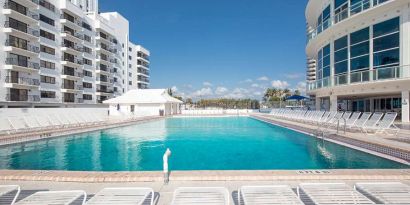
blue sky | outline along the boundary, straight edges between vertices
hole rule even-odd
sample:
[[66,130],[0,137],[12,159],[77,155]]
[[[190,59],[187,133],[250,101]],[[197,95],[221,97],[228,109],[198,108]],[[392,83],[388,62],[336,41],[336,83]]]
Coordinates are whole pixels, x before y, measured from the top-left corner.
[[282,88],[303,89],[305,76],[305,23],[304,10],[308,0],[157,0],[100,0],[100,12],[117,11],[130,20],[130,37],[132,41],[145,47],[151,51],[151,88],[173,88],[179,95],[196,98],[227,97],[240,98],[247,97],[259,99],[266,88],[272,86]]

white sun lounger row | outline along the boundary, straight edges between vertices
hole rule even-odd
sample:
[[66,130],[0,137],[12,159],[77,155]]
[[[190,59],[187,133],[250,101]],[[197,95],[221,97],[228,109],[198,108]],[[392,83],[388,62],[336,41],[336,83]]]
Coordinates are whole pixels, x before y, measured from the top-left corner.
[[[410,204],[410,186],[399,182],[373,182],[371,183],[356,183],[353,188],[344,183],[301,183],[297,188],[295,193],[290,186],[286,185],[252,186],[242,186],[238,191],[238,204],[252,205],[273,204],[281,205],[300,204],[314,204],[318,205],[331,204]],[[97,205],[111,205],[116,204],[121,205],[154,204],[154,192],[151,188],[147,188],[127,187],[129,188],[106,188],[100,191],[88,201],[86,193],[80,190],[76,191],[44,191],[38,192],[19,201],[14,204],[21,205],[39,205],[62,204],[69,204],[73,202],[77,204]],[[230,205],[230,199],[229,191],[226,188],[220,187],[183,187],[175,189],[171,205],[192,205],[196,204],[215,205]],[[9,186],[0,186],[0,198],[4,195],[14,191],[17,192],[11,205],[13,205],[20,191],[18,186]]]
[[348,112],[326,111],[315,111],[283,109],[273,109],[270,114],[275,118],[288,120],[301,122],[309,124],[313,124],[322,127],[326,127],[335,128],[338,123],[340,127],[352,130],[358,130],[363,132],[367,134],[375,134],[379,133],[392,134],[397,135],[400,130],[397,126],[393,125],[398,113],[393,112],[384,113],[378,112],[373,113],[367,112],[362,113],[360,112],[354,112],[354,113],[347,111]]

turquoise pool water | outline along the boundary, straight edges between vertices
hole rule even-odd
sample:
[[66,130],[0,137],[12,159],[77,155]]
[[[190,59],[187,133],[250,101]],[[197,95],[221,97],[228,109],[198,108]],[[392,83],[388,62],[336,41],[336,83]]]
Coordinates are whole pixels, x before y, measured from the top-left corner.
[[166,148],[170,148],[172,152],[170,163],[170,170],[246,170],[279,169],[331,169],[388,168],[409,168],[405,165],[328,142],[324,142],[297,132],[268,124],[248,117],[231,117],[227,118],[174,118],[137,125],[94,132],[72,136],[5,147],[0,147],[0,169],[21,169],[109,171],[148,170],[162,170],[162,156]]

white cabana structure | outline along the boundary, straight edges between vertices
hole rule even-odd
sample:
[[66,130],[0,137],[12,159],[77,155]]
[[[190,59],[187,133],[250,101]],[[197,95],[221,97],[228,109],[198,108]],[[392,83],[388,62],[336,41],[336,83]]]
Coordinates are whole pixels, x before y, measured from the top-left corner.
[[110,115],[115,116],[127,116],[131,115],[142,116],[165,116],[169,115],[180,114],[181,110],[180,106],[183,102],[169,95],[166,89],[140,89],[136,90],[131,90],[124,94],[118,97],[107,100],[102,103],[109,104],[109,111]]

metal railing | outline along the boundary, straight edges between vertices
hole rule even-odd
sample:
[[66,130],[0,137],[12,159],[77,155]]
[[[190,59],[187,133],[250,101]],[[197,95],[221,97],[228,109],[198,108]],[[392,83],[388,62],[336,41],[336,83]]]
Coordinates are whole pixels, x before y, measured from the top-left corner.
[[40,96],[38,95],[27,95],[11,94],[7,94],[6,97],[6,101],[14,101],[31,102],[39,102],[40,100]]
[[73,58],[65,57],[60,58],[63,60],[61,61],[66,61],[77,64],[81,65],[85,64],[84,63],[82,59]]
[[38,37],[40,36],[39,30],[38,29],[34,29],[30,27],[26,26],[19,25],[19,23],[12,23],[9,21],[5,21],[5,25],[4,23],[5,28],[10,28],[15,29],[21,32],[26,33],[33,36]]
[[335,14],[331,15],[330,18],[325,21],[312,30],[307,34],[307,44],[311,40],[315,38],[322,32],[327,29],[336,24],[350,17],[369,9],[379,5],[386,2],[391,1],[389,0],[363,0],[351,5]]
[[67,34],[81,40],[84,40],[84,38],[83,34],[76,32],[73,33],[67,30],[62,29],[61,32],[61,33],[66,34]]
[[13,4],[10,4],[8,0],[7,3],[6,1],[3,7],[5,9],[10,9],[15,11],[19,13],[34,19],[35,20],[39,20],[39,14],[33,12],[27,9],[24,11],[26,12],[20,11],[15,7],[14,8]]
[[67,75],[75,77],[82,77],[80,78],[84,77],[84,74],[80,72],[71,71],[65,70],[63,70],[62,73],[62,75]]
[[77,45],[73,45],[68,43],[64,43],[63,41],[62,46],[63,47],[65,47],[70,48],[79,52],[83,52],[83,47]]
[[380,81],[389,80],[399,79],[410,78],[410,64],[405,66],[394,66],[379,68],[375,68],[371,70],[367,70],[352,72],[347,74],[343,74],[332,77],[334,78],[329,78],[329,77],[314,81],[307,84],[307,91],[314,90],[329,87],[337,86],[354,84]]
[[61,14],[60,17],[60,19],[64,19],[69,21],[70,22],[79,26],[82,27],[82,21],[80,21],[76,19],[74,19],[74,21],[71,20],[65,17],[64,14]]
[[113,90],[101,89],[97,89],[96,92],[109,93],[114,93],[114,91]]
[[40,81],[38,79],[34,79],[30,78],[20,77],[6,76],[5,79],[5,83],[10,83],[22,85],[37,86],[41,85],[40,84]]
[[85,89],[83,87],[83,85],[75,85],[62,83],[62,84],[61,88],[64,89],[77,90],[81,90]]
[[40,53],[40,48],[37,46],[32,45],[27,43],[28,44],[21,44],[18,42],[14,40],[7,39],[5,43],[5,46],[11,46],[17,48],[18,48],[32,52],[36,53]]
[[25,60],[20,60],[16,58],[6,58],[5,64],[8,65],[12,65],[24,67],[35,69],[40,69],[40,65],[41,64],[32,62]]

